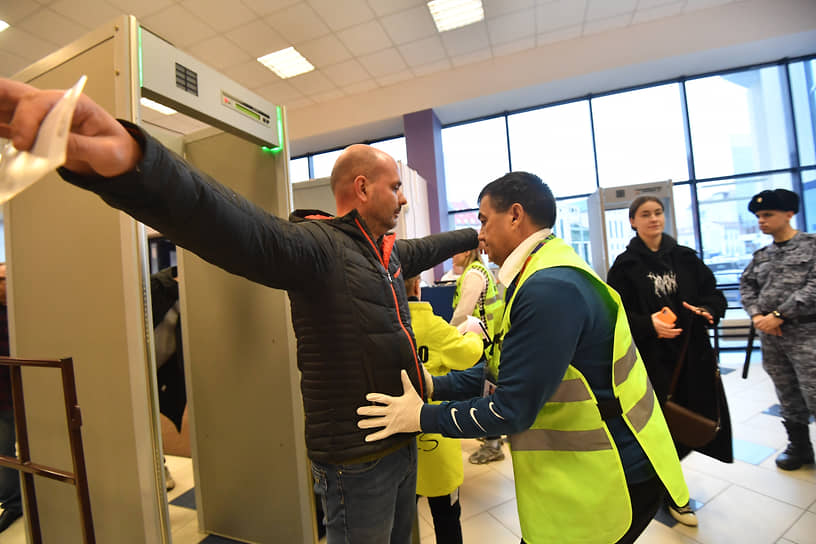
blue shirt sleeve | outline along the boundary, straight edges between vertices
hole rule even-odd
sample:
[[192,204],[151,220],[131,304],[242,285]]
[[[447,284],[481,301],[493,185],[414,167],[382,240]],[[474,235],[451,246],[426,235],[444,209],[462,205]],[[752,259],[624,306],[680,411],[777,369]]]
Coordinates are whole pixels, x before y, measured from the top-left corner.
[[[490,396],[423,406],[421,414],[421,425],[423,432],[441,433],[446,436],[462,438],[490,435],[514,434],[530,427],[543,406],[556,390],[574,356],[589,317],[587,302],[577,285],[548,269],[536,272],[526,280],[516,294],[511,310],[510,329],[503,339],[499,376],[496,391]],[[470,384],[469,393],[477,395],[481,393],[481,385],[475,393],[472,388],[472,375],[466,379],[457,373],[446,380],[439,380],[440,392],[448,393],[452,389]],[[434,379],[435,396],[438,381]]]

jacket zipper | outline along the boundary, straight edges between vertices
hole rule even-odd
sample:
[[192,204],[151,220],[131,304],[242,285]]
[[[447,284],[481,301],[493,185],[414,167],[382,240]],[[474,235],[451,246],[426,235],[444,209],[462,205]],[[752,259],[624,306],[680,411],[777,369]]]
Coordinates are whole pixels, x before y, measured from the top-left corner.
[[412,348],[412,353],[414,358],[420,392],[421,399],[425,400],[424,387],[424,376],[419,366],[416,347],[410,334],[402,321],[399,309],[398,300],[393,284],[393,280],[380,252],[376,245],[362,226],[356,217],[355,222],[374,250],[378,258],[386,273],[386,275],[393,297],[398,321]]

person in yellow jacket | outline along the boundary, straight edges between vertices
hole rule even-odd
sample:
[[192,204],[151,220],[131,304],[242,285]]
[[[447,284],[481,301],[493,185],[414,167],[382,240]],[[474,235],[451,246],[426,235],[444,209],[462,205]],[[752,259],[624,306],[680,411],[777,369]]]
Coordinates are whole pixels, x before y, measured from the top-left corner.
[[660,506],[665,488],[676,504],[684,504],[690,498],[674,445],[639,353],[635,347],[620,299],[566,243],[552,234],[557,208],[551,191],[537,176],[524,172],[512,172],[486,185],[479,197],[480,241],[492,261],[500,265],[499,280],[506,287],[506,305],[488,362],[496,388],[492,394],[480,398],[481,378],[469,369],[438,377],[426,376],[426,389],[434,399],[466,399],[425,405],[404,374],[402,397],[371,393],[365,398],[373,404],[359,407],[360,428],[383,428],[365,437],[375,441],[397,432],[435,432],[451,437],[471,437],[495,433],[509,435],[523,543],[532,544],[630,544],[642,533]]
[[[460,441],[434,433],[422,433],[417,438],[417,494],[428,498],[429,507],[433,518],[437,544],[462,544],[462,537],[460,518],[459,488],[464,476]],[[447,374],[450,370],[460,370],[472,367],[482,358],[484,345],[481,334],[467,331],[462,334],[459,330],[434,313],[430,303],[420,301],[421,292],[419,275],[405,280],[412,326],[416,338],[418,355],[425,368],[431,375],[440,376]]]

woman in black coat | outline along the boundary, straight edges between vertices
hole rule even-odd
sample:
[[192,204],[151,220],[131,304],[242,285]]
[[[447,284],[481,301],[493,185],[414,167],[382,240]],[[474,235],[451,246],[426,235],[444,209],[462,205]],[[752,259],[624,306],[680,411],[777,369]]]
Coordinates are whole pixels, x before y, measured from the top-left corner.
[[[727,302],[722,292],[716,288],[716,281],[710,269],[702,262],[693,249],[677,244],[676,240],[663,232],[665,221],[661,200],[651,196],[640,196],[629,207],[630,224],[637,233],[622,254],[618,256],[608,273],[607,281],[621,296],[635,343],[641,355],[661,406],[665,403],[674,370],[686,335],[690,335],[682,372],[672,400],[694,411],[715,419],[719,411],[721,428],[713,441],[697,450],[723,462],[733,462],[731,427],[727,403],[719,376],[718,361],[710,342],[707,327],[714,326],[725,313]],[[669,511],[678,522],[696,526],[696,517],[688,505],[678,507],[668,501]],[[676,323],[670,324],[657,319],[663,306],[669,307],[677,317]],[[675,440],[678,456],[682,458],[692,450]]]

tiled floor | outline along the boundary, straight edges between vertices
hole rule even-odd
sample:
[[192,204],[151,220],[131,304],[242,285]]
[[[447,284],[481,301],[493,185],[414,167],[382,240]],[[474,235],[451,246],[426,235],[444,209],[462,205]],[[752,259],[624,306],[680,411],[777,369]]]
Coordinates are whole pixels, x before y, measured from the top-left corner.
[[[721,363],[734,431],[736,461],[732,464],[723,464],[694,452],[683,461],[684,473],[692,495],[698,507],[699,528],[690,528],[677,524],[663,511],[638,540],[638,544],[813,544],[816,540],[816,467],[786,473],[776,468],[772,459],[786,444],[785,433],[775,409],[776,399],[773,387],[760,365],[757,349],[747,381],[741,378],[743,352],[726,352],[721,355]],[[461,489],[462,523],[465,543],[519,544],[520,532],[516,509],[512,467],[509,454],[503,461],[481,466],[468,464],[467,456],[479,446],[476,440],[467,440],[463,442],[465,481]],[[174,544],[211,544],[233,542],[199,533],[195,511],[179,504],[193,485],[191,460],[179,457],[168,457],[167,462],[178,486],[168,494]],[[420,535],[422,544],[435,543],[428,504],[421,499],[419,506]],[[24,525],[18,520],[0,539],[5,544],[25,544]],[[816,443],[816,425],[811,425],[812,438]]]

